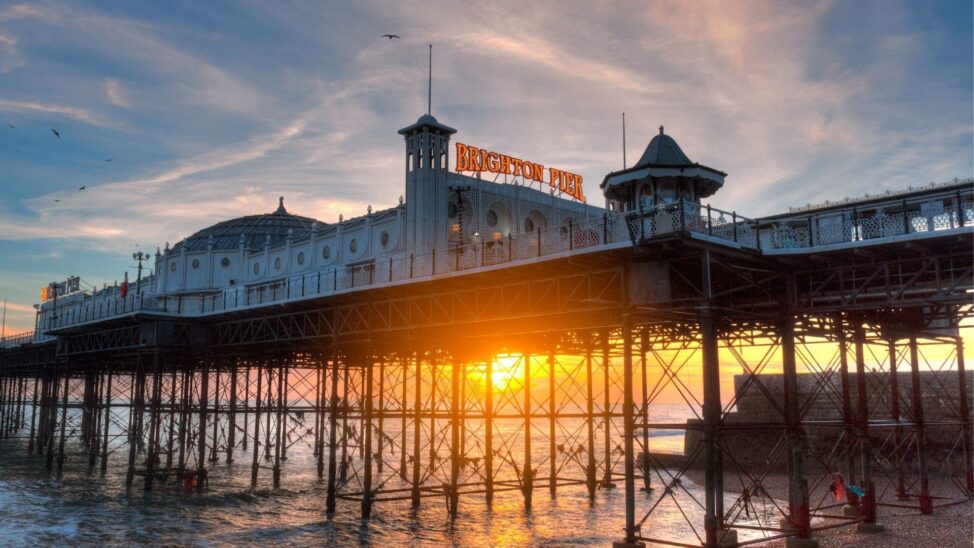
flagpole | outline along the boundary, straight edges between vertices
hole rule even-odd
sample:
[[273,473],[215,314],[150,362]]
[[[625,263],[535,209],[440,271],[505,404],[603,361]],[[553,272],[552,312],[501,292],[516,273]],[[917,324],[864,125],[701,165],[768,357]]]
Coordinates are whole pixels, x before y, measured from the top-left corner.
[[627,168],[626,147],[626,135],[625,118],[625,114],[623,111],[622,116],[622,137],[623,159],[623,168],[625,169]]

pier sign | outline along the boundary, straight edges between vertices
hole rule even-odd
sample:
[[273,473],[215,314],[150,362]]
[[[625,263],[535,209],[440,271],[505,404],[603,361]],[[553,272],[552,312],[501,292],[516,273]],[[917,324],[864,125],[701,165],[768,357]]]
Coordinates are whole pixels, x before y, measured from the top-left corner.
[[528,161],[461,143],[456,143],[456,172],[470,171],[479,172],[485,171],[493,173],[512,175],[527,180],[532,180],[542,184],[547,183],[550,187],[570,196],[582,202],[586,201],[582,188],[582,176],[552,167],[546,168],[544,164]]

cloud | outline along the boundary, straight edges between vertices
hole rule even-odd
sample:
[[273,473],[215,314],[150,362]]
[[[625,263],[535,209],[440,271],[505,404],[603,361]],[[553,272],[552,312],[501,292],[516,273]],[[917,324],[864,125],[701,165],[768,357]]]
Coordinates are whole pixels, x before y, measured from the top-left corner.
[[6,306],[7,311],[33,313],[36,311],[32,306],[19,304],[7,301]]
[[0,111],[8,111],[12,112],[29,111],[59,115],[82,122],[98,126],[108,126],[112,125],[106,120],[86,109],[58,104],[44,103],[29,101],[17,101],[4,99],[0,99]]
[[109,79],[105,83],[105,95],[108,102],[116,106],[123,108],[131,108],[131,102],[129,101],[121,87],[120,83],[117,80]]

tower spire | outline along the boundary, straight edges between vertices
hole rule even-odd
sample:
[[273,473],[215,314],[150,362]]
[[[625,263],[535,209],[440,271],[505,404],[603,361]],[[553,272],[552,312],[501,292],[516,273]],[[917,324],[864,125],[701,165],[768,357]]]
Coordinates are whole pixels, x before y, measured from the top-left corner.
[[431,116],[431,84],[432,62],[432,43],[429,46],[429,61],[428,84],[428,110],[427,114]]

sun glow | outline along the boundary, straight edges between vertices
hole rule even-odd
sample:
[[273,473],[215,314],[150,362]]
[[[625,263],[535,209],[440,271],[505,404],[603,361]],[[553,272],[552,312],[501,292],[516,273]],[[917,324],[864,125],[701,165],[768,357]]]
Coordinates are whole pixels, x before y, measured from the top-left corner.
[[[494,393],[502,392],[511,388],[516,389],[523,385],[524,373],[524,357],[520,355],[511,355],[509,356],[498,356],[492,362],[491,366],[490,385]],[[488,383],[486,367],[482,366],[470,369],[467,376],[477,381],[481,389],[486,389]]]

